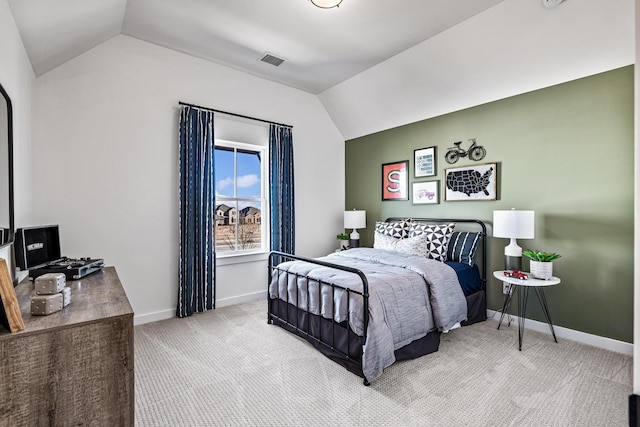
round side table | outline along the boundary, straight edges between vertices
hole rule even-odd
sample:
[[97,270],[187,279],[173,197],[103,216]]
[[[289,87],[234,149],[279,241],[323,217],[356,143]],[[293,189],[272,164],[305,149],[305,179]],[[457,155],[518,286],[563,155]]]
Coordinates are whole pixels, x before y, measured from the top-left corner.
[[513,292],[513,285],[517,286],[518,304],[519,348],[521,352],[524,330],[524,326],[529,290],[533,288],[539,301],[555,342],[557,343],[557,340],[549,312],[544,292],[545,287],[557,285],[562,281],[559,278],[553,277],[547,280],[531,278],[530,273],[526,273],[529,277],[528,279],[522,279],[506,276],[504,270],[493,271],[494,277],[502,282],[510,284],[509,292],[505,299],[498,328],[499,329],[505,314],[508,310],[511,303]]

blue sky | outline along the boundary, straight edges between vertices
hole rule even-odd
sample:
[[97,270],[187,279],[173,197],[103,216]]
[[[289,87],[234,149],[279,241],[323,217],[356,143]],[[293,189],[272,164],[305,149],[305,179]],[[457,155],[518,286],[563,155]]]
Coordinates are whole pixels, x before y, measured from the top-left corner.
[[[257,155],[246,153],[239,151],[237,154],[237,197],[261,197],[261,165]],[[216,149],[215,158],[215,172],[216,196],[224,196],[233,197],[233,178],[234,168],[233,161],[234,153],[231,151]],[[259,204],[250,204],[259,208]],[[239,207],[241,210],[244,206]]]

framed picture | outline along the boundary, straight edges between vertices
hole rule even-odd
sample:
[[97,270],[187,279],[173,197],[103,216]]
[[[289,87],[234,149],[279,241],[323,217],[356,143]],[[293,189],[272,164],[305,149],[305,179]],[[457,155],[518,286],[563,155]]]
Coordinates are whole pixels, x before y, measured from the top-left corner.
[[414,182],[412,185],[412,204],[439,204],[439,181],[429,181],[427,182]]
[[495,200],[496,200],[496,193],[497,173],[496,163],[484,164],[460,167],[449,168],[445,169],[445,201]]
[[24,323],[20,309],[20,305],[17,298],[6,261],[0,258],[0,324],[13,333],[24,329]]
[[431,147],[421,149],[414,150],[414,174],[416,178],[423,177],[432,176],[436,176],[436,147],[435,146]]
[[382,166],[382,200],[394,200],[399,201],[404,200],[408,200],[408,166],[409,160],[384,164]]

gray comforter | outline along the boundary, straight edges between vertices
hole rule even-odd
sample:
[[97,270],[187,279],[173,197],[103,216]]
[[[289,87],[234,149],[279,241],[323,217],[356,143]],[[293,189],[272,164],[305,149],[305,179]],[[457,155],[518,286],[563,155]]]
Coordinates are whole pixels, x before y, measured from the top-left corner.
[[[347,251],[337,252],[319,259],[328,262],[353,267],[365,272],[369,285],[369,321],[362,363],[364,376],[370,381],[378,377],[386,367],[395,362],[394,351],[434,330],[447,331],[457,323],[466,320],[467,312],[466,300],[460,286],[455,271],[444,263],[416,256],[369,248],[355,248]],[[360,336],[364,335],[362,314],[364,301],[361,296],[353,293],[347,299],[346,292],[338,289],[332,294],[331,287],[326,285],[319,286],[319,281],[334,283],[353,290],[362,291],[361,279],[354,274],[302,261],[293,261],[281,264],[281,268],[298,275],[282,273],[274,274],[269,290],[270,298],[279,298],[298,306],[315,314],[341,322],[348,319],[352,330]]]

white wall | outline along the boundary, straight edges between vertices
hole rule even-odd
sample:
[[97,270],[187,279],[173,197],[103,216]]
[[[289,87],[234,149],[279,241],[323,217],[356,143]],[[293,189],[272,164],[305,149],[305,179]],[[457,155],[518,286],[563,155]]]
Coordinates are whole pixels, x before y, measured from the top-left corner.
[[[177,145],[178,102],[182,101],[293,125],[296,183],[296,253],[308,256],[319,256],[333,249],[336,235],[342,228],[341,220],[344,207],[344,142],[316,96],[125,36],[118,36],[40,77],[36,82],[35,103],[33,180],[39,184],[34,189],[34,224],[56,223],[60,225],[62,251],[65,255],[103,257],[108,265],[115,265],[135,311],[138,322],[171,316],[175,312],[177,287],[178,230]],[[219,267],[218,295],[230,301],[236,296],[256,294],[266,290],[266,265],[262,262]]]
[[[29,221],[31,217],[31,197],[32,193],[31,168],[31,152],[32,92],[35,81],[35,76],[20,37],[8,4],[6,0],[0,0],[0,82],[8,93],[11,98],[13,109],[14,157],[15,220],[18,225]],[[10,247],[0,248],[0,258],[8,259],[12,263]],[[4,180],[4,171],[0,171],[3,175]]]
[[561,83],[628,65],[634,63],[634,0],[569,0],[554,9],[544,9],[541,0],[506,0],[492,8],[322,93],[320,99],[346,140]]

